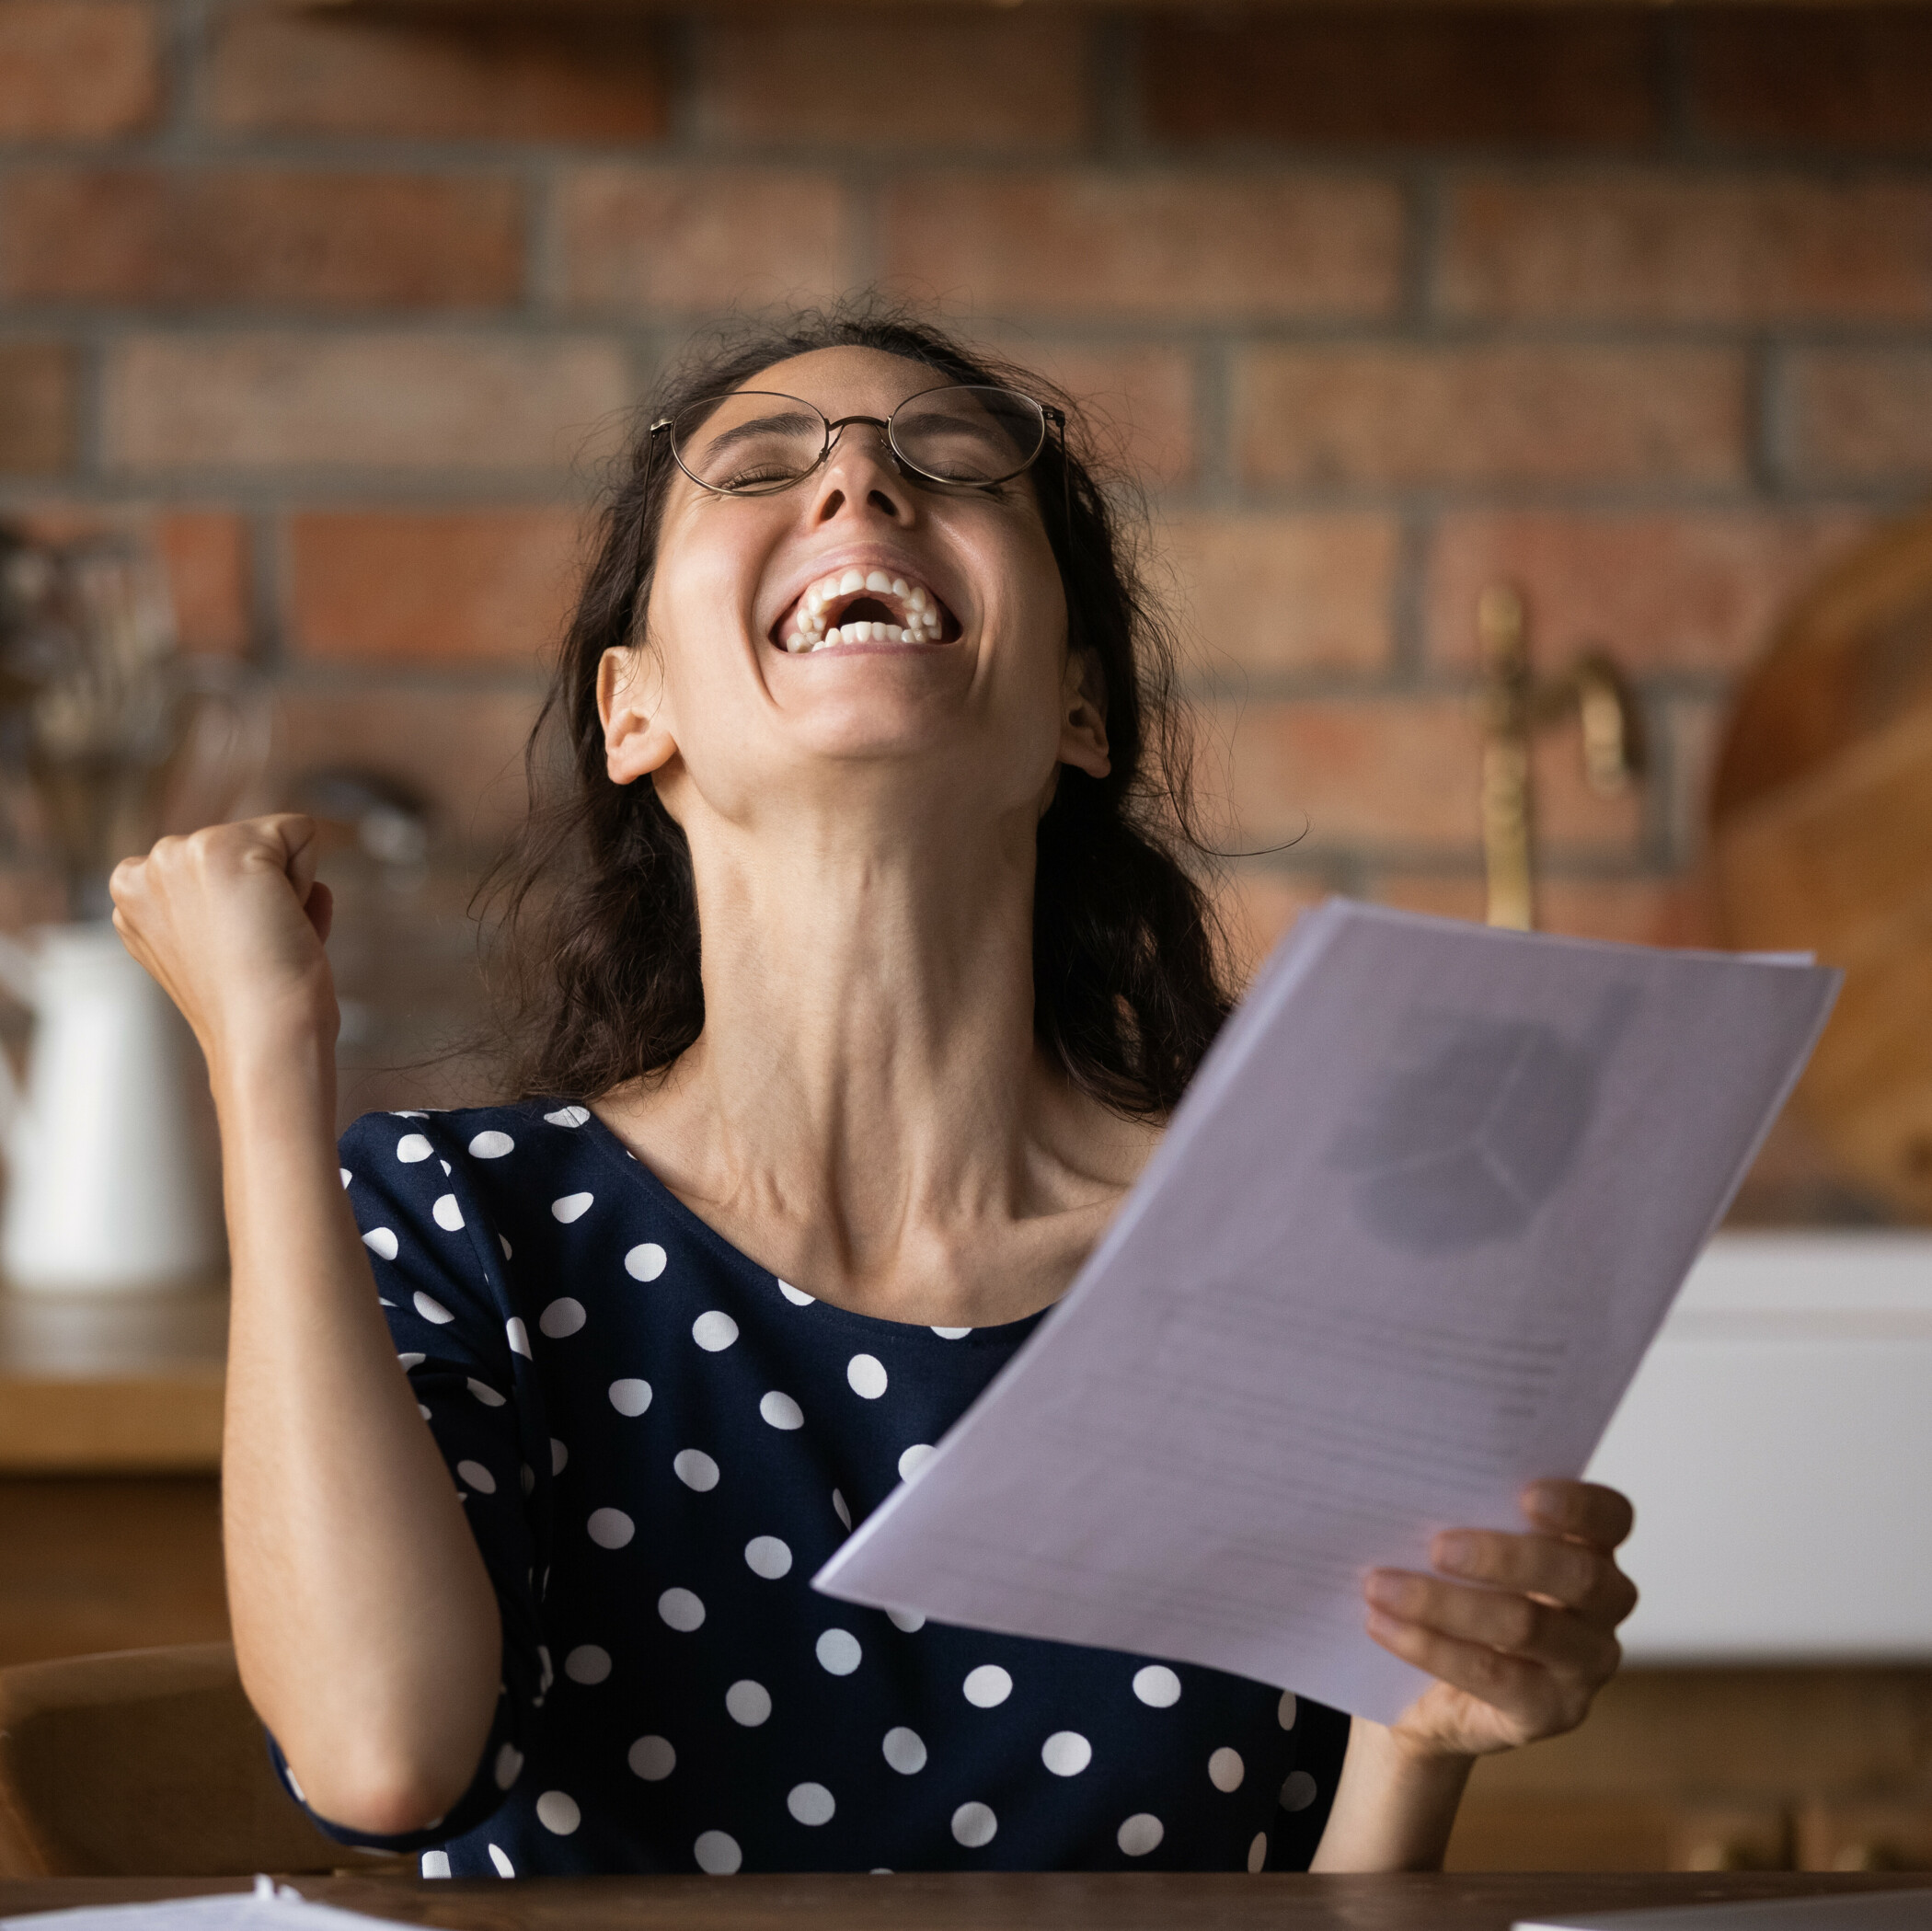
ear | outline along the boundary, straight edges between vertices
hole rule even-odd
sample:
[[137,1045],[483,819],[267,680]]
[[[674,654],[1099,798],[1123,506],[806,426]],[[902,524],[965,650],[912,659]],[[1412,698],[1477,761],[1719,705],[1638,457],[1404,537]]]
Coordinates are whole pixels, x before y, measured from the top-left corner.
[[1105,680],[1098,658],[1091,650],[1069,649],[1063,679],[1063,702],[1058,760],[1098,779],[1106,777],[1111,769],[1107,730]]
[[599,661],[596,697],[604,733],[607,774],[615,784],[627,785],[661,768],[676,753],[677,745],[665,721],[660,667],[650,652],[634,646],[606,649]]

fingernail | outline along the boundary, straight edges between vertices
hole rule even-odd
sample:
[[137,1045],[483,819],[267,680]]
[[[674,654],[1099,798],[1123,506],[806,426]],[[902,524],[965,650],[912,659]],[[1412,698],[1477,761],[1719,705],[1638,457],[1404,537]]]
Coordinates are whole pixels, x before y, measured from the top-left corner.
[[1380,1608],[1393,1610],[1399,1607],[1405,1592],[1405,1585],[1401,1578],[1388,1572],[1373,1571],[1367,1580],[1364,1592],[1369,1601]]
[[1466,1570],[1476,1559],[1476,1549],[1473,1538],[1454,1532],[1442,1534],[1436,1541],[1434,1552],[1435,1565],[1441,1569],[1458,1571]]

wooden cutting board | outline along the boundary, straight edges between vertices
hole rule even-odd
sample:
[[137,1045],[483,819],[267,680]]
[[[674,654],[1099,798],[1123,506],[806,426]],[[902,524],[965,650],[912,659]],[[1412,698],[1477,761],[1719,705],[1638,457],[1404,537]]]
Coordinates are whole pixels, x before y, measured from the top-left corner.
[[1713,795],[1713,856],[1720,920],[1730,943],[1753,949],[1810,949],[1847,974],[1839,1004],[1796,1098],[1846,1176],[1905,1218],[1932,1223],[1932,514],[1892,529],[1844,559],[1799,603],[1741,694],[1724,745]]

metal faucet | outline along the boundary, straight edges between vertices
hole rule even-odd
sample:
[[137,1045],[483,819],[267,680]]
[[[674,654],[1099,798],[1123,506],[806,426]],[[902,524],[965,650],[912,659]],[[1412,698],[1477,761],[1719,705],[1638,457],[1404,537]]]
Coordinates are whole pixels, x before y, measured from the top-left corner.
[[1639,709],[1627,681],[1614,661],[1602,650],[1586,651],[1560,678],[1538,683],[1529,666],[1526,605],[1514,586],[1497,583],[1482,591],[1478,606],[1478,626],[1484,682],[1481,800],[1489,925],[1524,931],[1535,929],[1534,810],[1531,746],[1536,730],[1575,713],[1581,721],[1585,775],[1593,788],[1608,796],[1622,791],[1645,768]]

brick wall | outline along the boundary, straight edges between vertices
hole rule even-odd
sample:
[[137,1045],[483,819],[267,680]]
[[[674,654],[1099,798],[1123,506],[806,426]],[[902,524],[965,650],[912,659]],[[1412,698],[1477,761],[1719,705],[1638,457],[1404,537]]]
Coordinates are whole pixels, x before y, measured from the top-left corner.
[[1328,888],[1465,914],[1481,903],[1470,682],[1476,592],[1503,574],[1525,585],[1544,661],[1604,644],[1639,678],[1655,760],[1637,795],[1605,801],[1581,784],[1575,741],[1552,738],[1540,757],[1549,924],[1646,939],[1703,931],[1694,871],[1706,772],[1727,691],[1797,583],[1932,480],[1932,17],[1901,9],[1134,13],[1088,6],[525,17],[156,0],[0,0],[0,508],[150,517],[174,567],[188,641],[259,659],[281,685],[287,765],[352,755],[416,774],[440,797],[447,847],[475,856],[501,832],[538,649],[558,626],[589,465],[667,348],[717,305],[882,280],[927,293],[1092,398],[1154,477],[1241,842],[1299,841],[1238,869],[1258,938]]

